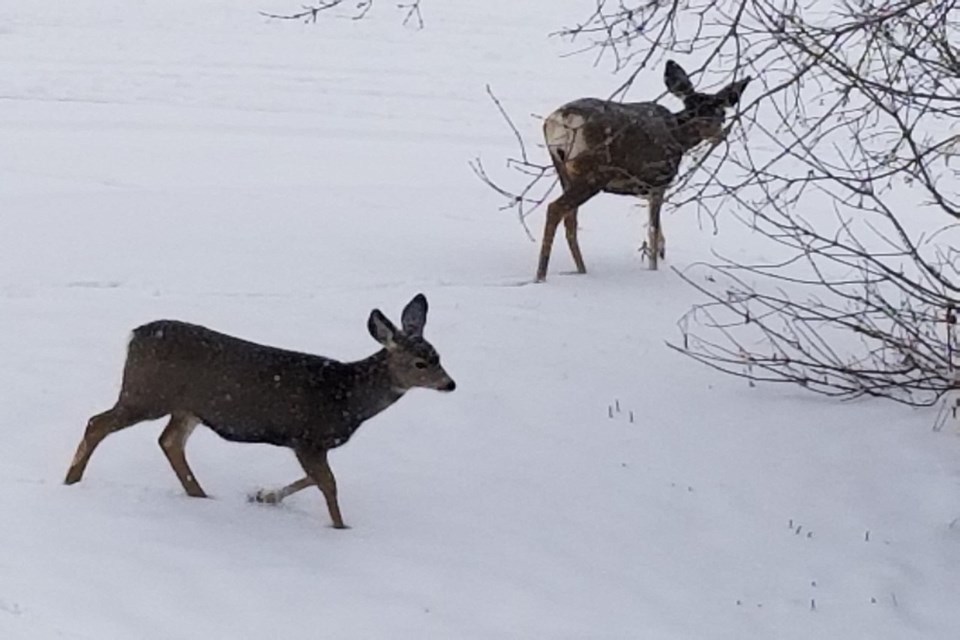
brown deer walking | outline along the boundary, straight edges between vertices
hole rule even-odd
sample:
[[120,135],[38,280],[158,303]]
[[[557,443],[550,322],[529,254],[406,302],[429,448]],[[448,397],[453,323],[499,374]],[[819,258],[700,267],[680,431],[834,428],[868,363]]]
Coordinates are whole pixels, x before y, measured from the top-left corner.
[[325,498],[334,528],[345,528],[337,500],[336,482],[327,460],[327,452],[346,443],[363,422],[387,408],[414,386],[450,392],[457,386],[442,367],[436,350],[422,336],[428,308],[426,297],[418,293],[402,311],[402,329],[398,330],[377,308],[370,313],[367,330],[384,348],[366,359],[349,363],[252,343],[195,325],[169,320],[156,321],[136,328],[129,344],[119,399],[113,408],[90,419],[65,479],[66,485],[79,482],[94,450],[107,435],[135,424],[169,415],[170,419],[158,442],[187,494],[194,497],[207,497],[187,463],[184,451],[187,440],[197,424],[205,424],[224,439],[237,442],[267,443],[292,449],[307,475],[279,490],[258,492],[250,499],[275,504],[291,494],[316,484]]
[[737,104],[750,78],[731,83],[716,94],[697,93],[686,72],[672,60],[666,63],[664,81],[668,90],[683,100],[685,108],[676,114],[653,102],[621,103],[585,97],[563,105],[544,120],[544,137],[564,193],[548,206],[538,265],[536,281],[545,281],[555,233],[562,220],[565,226],[567,242],[578,272],[585,274],[586,270],[577,238],[577,209],[600,192],[646,197],[649,207],[648,239],[641,248],[650,261],[650,269],[657,269],[659,258],[665,257],[665,245],[660,222],[660,213],[666,189],[676,178],[683,155],[705,140],[722,139],[725,110]]

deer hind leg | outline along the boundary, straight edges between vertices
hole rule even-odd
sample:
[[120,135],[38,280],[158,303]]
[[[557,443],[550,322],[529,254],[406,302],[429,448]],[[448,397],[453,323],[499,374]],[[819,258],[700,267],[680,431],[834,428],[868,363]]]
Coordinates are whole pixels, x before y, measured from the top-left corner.
[[537,282],[545,281],[554,238],[558,226],[560,222],[566,215],[568,211],[562,206],[560,198],[548,206],[544,231],[541,244],[536,279]]
[[586,269],[578,242],[577,236],[578,228],[577,219],[578,209],[573,209],[564,219],[565,231],[566,237],[570,251],[576,266],[578,273],[586,273]]
[[[576,236],[576,220],[577,208],[595,195],[599,190],[591,186],[572,187],[549,205],[547,211],[544,233],[541,245],[536,281],[540,282],[545,281],[555,234],[561,220],[565,220],[569,245],[578,269],[582,274],[585,269]],[[571,215],[573,227],[571,232],[570,222],[566,222]]]
[[[567,215],[563,218],[565,226],[565,231],[567,242],[578,272],[582,274],[586,273],[586,269],[578,242],[577,234],[578,230],[577,216],[578,214],[578,207],[573,207]],[[567,176],[567,171],[563,163],[564,152],[558,148],[551,156],[561,187],[564,192],[570,191],[571,186],[569,178]]]
[[69,485],[79,482],[82,478],[90,458],[97,447],[108,435],[115,432],[134,425],[151,417],[118,403],[114,407],[89,419],[83,438],[79,444],[65,478],[65,484]]
[[187,441],[200,420],[191,414],[174,413],[159,437],[159,444],[185,491],[191,497],[205,498],[207,496],[197,481],[185,457],[185,446]]
[[308,477],[312,479],[323,493],[334,528],[341,529],[347,528],[343,522],[337,499],[337,487],[335,478],[327,460],[327,451],[297,450],[296,455]]
[[317,484],[315,480],[310,476],[306,476],[280,489],[272,490],[259,489],[248,497],[250,502],[255,502],[275,505],[280,503],[287,497],[302,490]]

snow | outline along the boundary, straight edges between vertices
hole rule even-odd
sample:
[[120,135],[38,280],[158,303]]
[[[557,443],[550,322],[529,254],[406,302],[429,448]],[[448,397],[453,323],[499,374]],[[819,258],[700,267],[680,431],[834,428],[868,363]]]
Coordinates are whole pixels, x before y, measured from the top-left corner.
[[[625,638],[664,639],[955,638],[960,620],[960,441],[951,430],[932,431],[935,413],[871,402],[837,403],[788,387],[750,386],[699,366],[666,346],[679,335],[675,322],[698,296],[671,271],[649,272],[638,255],[646,213],[627,198],[601,195],[583,208],[581,240],[590,274],[574,277],[565,245],[558,241],[547,283],[533,286],[537,247],[466,166],[478,154],[490,165],[513,151],[513,139],[483,90],[489,82],[528,136],[536,137],[541,115],[576,97],[607,94],[615,80],[545,35],[584,16],[591,4],[576,0],[424,2],[425,30],[404,29],[392,4],[379,5],[363,22],[328,18],[312,25],[264,20],[257,10],[295,10],[297,2],[51,0],[0,4],[0,384],[6,390],[0,403],[0,637],[25,640],[248,638]],[[113,404],[132,327],[163,316],[194,322],[256,341],[347,360],[364,357],[378,348],[366,332],[367,314],[379,307],[393,320],[419,290],[431,301],[426,333],[459,388],[449,395],[418,389],[363,426],[349,444],[331,454],[348,531],[332,530],[319,491],[303,491],[276,508],[246,502],[249,491],[295,481],[301,472],[286,449],[228,443],[199,428],[187,448],[191,464],[212,500],[186,498],[156,443],[160,422],[139,426],[106,439],[78,486],[60,484],[88,417]],[[682,267],[722,250],[752,256],[770,248],[733,221],[722,221],[717,236],[681,211],[666,217],[668,264]],[[645,100],[661,93],[660,81],[634,89]]]

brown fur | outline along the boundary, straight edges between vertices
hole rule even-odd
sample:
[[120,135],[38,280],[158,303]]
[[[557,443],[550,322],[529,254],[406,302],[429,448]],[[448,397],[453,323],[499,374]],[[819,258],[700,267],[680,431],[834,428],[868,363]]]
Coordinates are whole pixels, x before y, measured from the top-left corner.
[[544,135],[563,193],[548,206],[536,277],[537,281],[545,281],[555,234],[560,222],[564,221],[567,242],[578,272],[585,273],[586,269],[577,239],[577,216],[579,207],[600,192],[644,197],[648,200],[650,215],[649,235],[643,249],[649,257],[651,270],[657,268],[659,258],[665,257],[665,245],[660,222],[660,214],[665,192],[676,177],[683,155],[704,140],[717,138],[722,135],[725,109],[735,106],[750,78],[730,84],[715,94],[696,93],[685,71],[672,61],[667,61],[664,80],[670,91],[684,100],[685,109],[675,114],[655,103],[620,103],[590,98],[579,99],[561,107],[544,120]]
[[201,422],[229,441],[274,444],[292,449],[307,476],[277,491],[259,491],[251,499],[274,504],[291,494],[315,484],[322,492],[335,528],[345,527],[338,504],[336,481],[327,460],[327,450],[344,445],[363,422],[395,403],[409,388],[420,387],[452,392],[456,385],[443,369],[436,351],[422,336],[428,301],[422,294],[414,297],[402,313],[402,330],[396,328],[378,309],[371,312],[367,328],[384,349],[363,360],[347,363],[244,341],[200,326],[173,321],[158,321],[136,328],[129,346],[120,396],[114,407],[90,419],[66,476],[66,485],[80,482],[95,448],[110,434],[146,420],[171,416],[159,439],[159,445],[188,496],[207,497],[186,460],[185,445],[194,428]]

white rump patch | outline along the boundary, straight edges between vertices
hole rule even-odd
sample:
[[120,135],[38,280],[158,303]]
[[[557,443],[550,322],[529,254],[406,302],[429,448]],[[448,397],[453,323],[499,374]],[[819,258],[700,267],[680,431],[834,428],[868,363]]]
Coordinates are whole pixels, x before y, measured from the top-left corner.
[[564,162],[574,159],[587,149],[587,144],[581,130],[586,120],[579,114],[564,114],[562,109],[554,112],[547,117],[544,122],[544,136],[548,149],[552,156],[559,159],[556,151],[560,151]]

